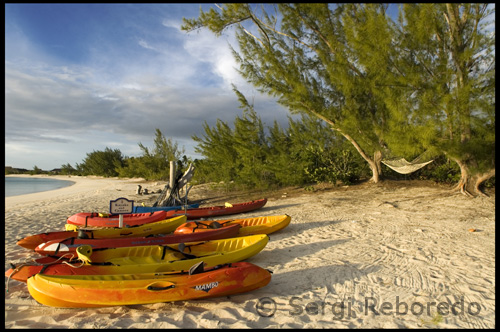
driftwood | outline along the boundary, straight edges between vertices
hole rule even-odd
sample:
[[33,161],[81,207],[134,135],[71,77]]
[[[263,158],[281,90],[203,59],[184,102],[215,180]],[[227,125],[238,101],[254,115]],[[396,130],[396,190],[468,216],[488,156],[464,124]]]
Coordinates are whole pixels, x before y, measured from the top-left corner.
[[[179,193],[180,189],[187,185],[194,173],[194,167],[191,163],[188,168],[184,174],[180,174],[173,180],[173,184],[171,186],[171,180],[167,183],[159,196],[156,201],[153,205],[153,207],[168,206],[174,206],[187,204],[187,195],[190,188],[187,189],[185,195],[183,199],[181,198]],[[172,166],[175,163],[171,163],[171,174],[172,172]]]

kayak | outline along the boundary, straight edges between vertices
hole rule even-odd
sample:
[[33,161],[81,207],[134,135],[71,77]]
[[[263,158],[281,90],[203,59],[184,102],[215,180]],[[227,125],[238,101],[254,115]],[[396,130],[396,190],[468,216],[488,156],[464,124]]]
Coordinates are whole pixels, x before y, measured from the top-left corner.
[[181,209],[166,211],[167,215],[171,217],[173,216],[186,215],[188,220],[198,219],[203,218],[208,218],[216,216],[235,214],[247,212],[259,209],[263,207],[267,202],[267,198],[263,198],[265,199],[256,200],[248,202],[233,204],[228,203],[223,206],[217,206],[205,207],[189,209],[185,210]]
[[[68,224],[83,226],[100,227],[119,227],[119,214],[93,213],[80,212],[73,215],[66,220]],[[162,220],[167,219],[166,211],[155,211],[157,212],[123,214],[123,227],[141,225]]]
[[236,224],[241,225],[238,235],[243,236],[255,234],[269,234],[282,229],[289,225],[291,217],[285,214],[285,215],[270,216],[238,219],[218,220],[190,221],[179,226],[174,232],[174,234],[186,234],[201,233],[216,229],[224,228]]
[[161,211],[177,210],[179,209],[183,210],[185,208],[189,209],[194,208],[198,208],[200,204],[198,203],[194,203],[184,206],[159,206],[155,207],[141,206],[134,206],[134,208],[133,212],[136,213],[143,213]]
[[58,239],[39,244],[34,251],[42,255],[61,256],[70,253],[75,254],[78,247],[84,245],[90,245],[94,251],[98,249],[114,248],[125,247],[168,244],[221,239],[235,237],[237,236],[241,225],[237,224],[233,224],[223,228],[215,229],[211,229],[204,232],[200,232],[185,234],[169,234],[161,236],[136,237],[116,238],[84,239],[74,238]]
[[224,296],[251,291],[263,287],[271,281],[271,273],[265,269],[248,262],[238,262],[220,266],[198,272],[198,265],[194,265],[189,271],[154,274],[93,275],[89,276],[82,275],[60,276],[37,274],[27,280],[28,289],[32,297],[37,301],[42,304],[54,307],[96,307],[144,304],[208,298]]
[[177,227],[186,222],[186,216],[180,216],[156,222],[136,226],[120,228],[116,227],[102,228],[86,228],[68,224],[65,225],[67,231],[58,231],[42,233],[25,237],[17,241],[17,244],[25,248],[34,250],[39,245],[52,240],[74,238],[111,238],[134,237],[139,237],[158,234],[165,234],[173,232]]
[[[174,217],[167,217],[168,219],[150,223],[127,227],[87,227],[71,224],[65,224],[66,231],[91,231],[95,238],[108,238],[128,236],[145,236],[157,234],[161,234],[173,232],[179,225],[179,220]],[[172,229],[173,225],[177,225],[177,226]]]
[[164,245],[143,246],[96,250],[95,252],[87,249],[91,246],[80,246],[78,250],[85,248],[85,251],[90,251],[89,259],[82,263],[79,259],[70,260],[49,256],[36,259],[34,263],[22,263],[7,270],[4,276],[18,281],[26,282],[28,278],[38,273],[50,275],[81,275],[114,274],[155,273],[163,272],[187,270],[194,264],[201,261],[205,262],[207,267],[213,267],[217,265],[241,261],[253,256],[259,252],[267,245],[269,238],[266,234],[260,234],[243,237],[216,240]]

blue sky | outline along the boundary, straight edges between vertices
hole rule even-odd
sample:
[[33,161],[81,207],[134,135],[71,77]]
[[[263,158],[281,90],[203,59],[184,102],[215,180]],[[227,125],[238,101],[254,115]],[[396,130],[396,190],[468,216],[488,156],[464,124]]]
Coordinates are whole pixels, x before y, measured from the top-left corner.
[[140,156],[139,143],[152,148],[156,128],[183,148],[188,156],[200,158],[194,151],[196,143],[191,139],[192,135],[202,136],[204,120],[211,126],[219,119],[231,124],[242,111],[230,84],[235,84],[254,105],[265,125],[270,127],[276,118],[285,127],[289,113],[272,99],[257,92],[239,76],[228,43],[234,46],[234,35],[231,31],[218,38],[206,30],[188,33],[180,30],[183,18],[198,18],[200,6],[205,10],[212,5],[205,4],[5,4],[5,166],[32,169],[36,166],[47,171],[68,163],[74,166],[81,163],[91,151],[102,151],[107,147],[120,150],[125,156]]

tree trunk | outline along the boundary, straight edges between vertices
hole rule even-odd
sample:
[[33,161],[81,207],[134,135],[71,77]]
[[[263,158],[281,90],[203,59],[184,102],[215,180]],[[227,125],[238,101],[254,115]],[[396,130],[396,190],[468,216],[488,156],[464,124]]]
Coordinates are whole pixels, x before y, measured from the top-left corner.
[[369,165],[372,172],[372,178],[369,180],[377,184],[380,180],[382,175],[382,171],[381,166],[382,155],[381,151],[376,151],[372,160],[362,149],[354,139],[347,134],[343,133],[339,130],[344,137],[355,147],[358,152]]
[[358,152],[369,165],[372,172],[372,178],[369,180],[377,184],[380,181],[382,173],[381,165],[382,155],[381,151],[376,151],[372,160],[362,149],[354,139],[347,134],[343,133],[339,130],[338,130],[356,149]]
[[487,180],[495,175],[495,168],[491,169],[481,174],[471,174],[469,169],[465,162],[455,158],[450,158],[453,160],[459,165],[461,173],[461,177],[458,184],[451,190],[459,190],[463,194],[469,197],[474,197],[474,193],[476,195],[487,196],[480,188],[481,184],[482,184]]
[[480,174],[475,177],[474,192],[478,195],[482,195],[487,196],[480,188],[481,185],[487,180],[495,176],[495,169],[490,169],[490,170],[482,174]]

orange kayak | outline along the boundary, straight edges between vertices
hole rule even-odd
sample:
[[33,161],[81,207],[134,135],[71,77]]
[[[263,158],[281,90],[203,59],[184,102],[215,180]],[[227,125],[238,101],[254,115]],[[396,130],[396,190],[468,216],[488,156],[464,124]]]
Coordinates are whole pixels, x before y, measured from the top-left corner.
[[58,239],[46,242],[39,245],[35,248],[36,252],[42,255],[60,256],[68,254],[76,254],[76,248],[83,245],[89,245],[95,250],[108,248],[131,247],[137,246],[158,245],[199,241],[214,240],[234,237],[237,236],[241,225],[237,224],[232,224],[222,228],[208,230],[202,233],[201,232],[186,234],[169,234],[161,236],[136,237],[118,238],[85,239],[75,238]]
[[230,206],[218,206],[195,208],[188,209],[186,210],[182,209],[172,210],[166,211],[168,217],[178,216],[182,215],[186,215],[187,219],[190,220],[205,218],[209,218],[217,216],[235,214],[247,212],[259,209],[263,207],[267,202],[267,198],[262,199],[248,202],[233,204],[227,204]]
[[41,304],[56,307],[96,307],[143,304],[218,297],[246,292],[260,288],[268,284],[271,279],[271,273],[256,265],[246,262],[233,263],[215,267],[205,271],[197,271],[204,262],[200,262],[188,271],[156,274],[146,274],[75,276],[57,276],[37,274],[27,280],[28,289],[32,297]]
[[190,234],[207,232],[214,229],[219,229],[232,226],[236,224],[241,225],[238,235],[243,236],[257,234],[269,234],[282,229],[289,225],[291,217],[285,214],[284,215],[269,216],[237,219],[217,220],[190,221],[179,226],[174,232],[174,234]]
[[[80,212],[82,213],[77,213],[67,219],[67,223],[75,225],[97,227],[119,227],[119,215],[114,214],[92,213]],[[166,211],[154,211],[156,212],[144,213],[139,213],[123,214],[123,227],[131,226],[135,226],[167,219]]]

